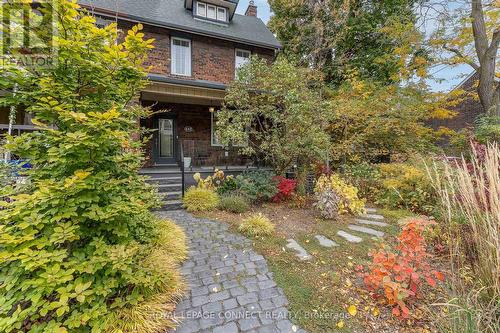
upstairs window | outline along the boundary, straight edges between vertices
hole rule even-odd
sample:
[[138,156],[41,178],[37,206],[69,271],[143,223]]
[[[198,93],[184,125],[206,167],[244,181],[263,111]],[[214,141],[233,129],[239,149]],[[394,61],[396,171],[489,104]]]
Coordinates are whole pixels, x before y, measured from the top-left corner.
[[235,51],[235,77],[237,74],[237,70],[244,65],[250,61],[251,52],[247,50],[237,49]]
[[197,15],[199,16],[206,17],[206,5],[205,3],[197,2]]
[[196,11],[195,16],[205,18],[216,21],[227,22],[227,8],[209,4],[202,2],[196,2]]
[[210,19],[216,19],[216,6],[210,5],[208,5],[207,8],[207,13],[206,17]]
[[190,40],[173,37],[171,44],[171,73],[176,75],[191,76],[191,42]]
[[222,21],[226,21],[227,19],[227,14],[226,8],[220,7],[218,7],[217,10],[217,20]]

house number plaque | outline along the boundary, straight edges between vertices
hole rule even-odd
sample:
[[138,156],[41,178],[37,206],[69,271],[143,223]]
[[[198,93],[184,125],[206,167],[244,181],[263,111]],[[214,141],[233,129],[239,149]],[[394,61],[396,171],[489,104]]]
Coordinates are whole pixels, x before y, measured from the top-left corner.
[[194,131],[193,129],[194,128],[190,126],[186,126],[185,125],[184,130],[186,133],[190,133]]

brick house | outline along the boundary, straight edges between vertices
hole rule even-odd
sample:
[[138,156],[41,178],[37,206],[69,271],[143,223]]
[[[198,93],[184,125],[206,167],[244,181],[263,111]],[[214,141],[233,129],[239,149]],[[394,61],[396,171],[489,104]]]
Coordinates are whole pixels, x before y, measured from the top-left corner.
[[468,128],[472,128],[476,119],[482,114],[484,113],[484,108],[477,97],[476,88],[479,77],[479,72],[473,72],[460,83],[455,89],[460,89],[469,94],[458,104],[450,109],[457,113],[453,118],[434,120],[431,123],[432,127],[436,129],[440,127],[445,127],[457,131]]
[[217,140],[215,133],[217,112],[224,98],[227,86],[235,77],[237,69],[255,55],[272,61],[280,47],[279,43],[263,22],[257,16],[257,8],[251,0],[244,15],[235,14],[239,0],[146,0],[142,1],[124,0],[82,0],[78,3],[96,16],[98,25],[104,25],[117,21],[118,28],[125,31],[138,23],[143,23],[145,38],[155,38],[154,47],[150,52],[147,65],[151,67],[149,78],[150,83],[140,94],[140,103],[159,112],[150,118],[141,120],[141,125],[154,130],[152,139],[145,148],[147,162],[142,172],[155,179],[160,185],[160,190],[166,193],[167,205],[176,205],[185,185],[193,184],[192,173],[199,172],[206,175],[221,167],[231,174],[258,167],[258,162],[238,153],[238,147],[223,147]]

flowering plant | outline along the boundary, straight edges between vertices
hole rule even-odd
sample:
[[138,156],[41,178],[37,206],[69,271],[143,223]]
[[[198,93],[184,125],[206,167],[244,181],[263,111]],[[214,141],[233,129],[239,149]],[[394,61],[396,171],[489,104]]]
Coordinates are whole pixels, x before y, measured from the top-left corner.
[[[365,200],[358,197],[358,192],[357,188],[346,183],[336,174],[329,175],[324,175],[320,176],[316,183],[314,191],[315,191],[316,201],[315,207],[324,212],[327,207],[337,207],[337,213],[340,214],[350,213],[355,215],[364,213]],[[333,204],[329,204],[331,200],[338,201]]]

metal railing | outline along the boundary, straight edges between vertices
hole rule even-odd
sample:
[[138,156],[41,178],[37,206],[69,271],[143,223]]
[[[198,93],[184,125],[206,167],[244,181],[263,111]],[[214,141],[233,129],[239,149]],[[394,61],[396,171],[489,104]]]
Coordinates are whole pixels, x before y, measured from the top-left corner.
[[178,148],[179,155],[179,159],[180,159],[179,163],[181,171],[181,193],[182,197],[184,197],[185,189],[185,175],[184,156],[182,140],[178,140],[179,150]]

